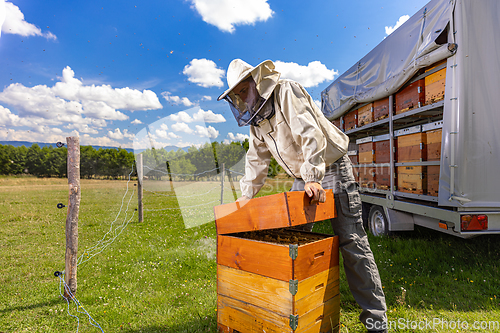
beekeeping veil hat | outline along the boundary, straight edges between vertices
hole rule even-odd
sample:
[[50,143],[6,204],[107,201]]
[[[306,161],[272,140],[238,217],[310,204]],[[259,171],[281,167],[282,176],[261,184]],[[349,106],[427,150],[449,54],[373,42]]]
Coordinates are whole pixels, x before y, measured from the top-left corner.
[[[259,112],[265,103],[270,97],[280,77],[280,73],[275,70],[275,65],[271,60],[267,60],[254,67],[240,59],[235,59],[230,64],[227,71],[227,80],[229,88],[224,93],[219,96],[217,100],[226,99],[229,103],[239,126],[248,125]],[[233,93],[233,89],[239,84],[250,77],[251,76],[255,84],[258,93],[260,97],[255,105],[248,105]]]

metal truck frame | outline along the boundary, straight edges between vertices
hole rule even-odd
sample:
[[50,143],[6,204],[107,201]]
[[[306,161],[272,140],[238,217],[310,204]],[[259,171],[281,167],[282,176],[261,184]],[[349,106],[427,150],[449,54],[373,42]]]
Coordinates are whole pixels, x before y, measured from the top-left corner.
[[[341,119],[349,111],[383,98],[389,97],[389,117],[344,132],[351,138],[349,150],[357,150],[356,139],[383,134],[390,136],[390,163],[362,165],[366,167],[390,166],[390,188],[384,189],[360,188],[363,205],[363,214],[371,232],[376,235],[387,234],[393,231],[413,230],[415,224],[464,238],[487,234],[500,234],[500,132],[496,130],[500,122],[500,4],[497,0],[432,0],[322,92],[322,111],[329,120]],[[441,160],[399,163],[394,159],[394,140],[397,130],[415,128],[421,126],[442,126]],[[443,100],[395,115],[393,108],[394,95],[402,88],[446,66],[446,86]],[[398,191],[394,179],[395,167],[440,165],[438,196],[415,194]],[[422,70],[445,59],[443,64],[426,73]]]

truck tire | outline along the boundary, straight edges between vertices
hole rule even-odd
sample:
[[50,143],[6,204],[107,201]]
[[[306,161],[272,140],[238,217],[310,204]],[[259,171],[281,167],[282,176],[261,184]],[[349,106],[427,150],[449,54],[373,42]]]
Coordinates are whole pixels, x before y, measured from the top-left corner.
[[368,224],[369,230],[374,236],[378,237],[384,235],[388,235],[390,234],[389,230],[388,221],[382,207],[375,205],[373,205],[370,210],[368,218]]

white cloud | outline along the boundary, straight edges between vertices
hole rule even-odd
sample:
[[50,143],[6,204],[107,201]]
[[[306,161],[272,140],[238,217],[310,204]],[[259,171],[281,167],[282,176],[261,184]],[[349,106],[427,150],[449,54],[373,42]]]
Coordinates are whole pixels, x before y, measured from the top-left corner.
[[321,101],[319,100],[314,100],[315,104],[321,109]]
[[155,131],[155,135],[160,138],[169,140],[170,139],[178,139],[182,137],[180,136],[179,136],[172,132],[167,132],[166,130],[158,129],[156,130]]
[[64,142],[66,137],[75,136],[79,136],[79,133],[76,131],[69,132],[65,132],[57,128],[44,127],[40,127],[29,130],[22,130],[6,129],[0,127],[0,140],[5,141],[28,141],[27,138],[29,138],[29,141],[36,142],[45,142],[49,143],[58,142]]
[[11,34],[15,34],[23,36],[41,36],[50,39],[56,40],[58,38],[50,32],[42,33],[41,29],[32,24],[25,21],[24,16],[19,7],[10,2],[6,2],[5,0],[0,0],[0,37],[2,32]]
[[163,92],[162,95],[165,99],[166,100],[173,103],[174,104],[179,105],[177,104],[182,104],[185,106],[190,106],[194,105],[187,97],[183,97],[181,98],[178,96],[174,96],[169,92]]
[[385,26],[385,31],[386,35],[390,35],[393,32],[408,20],[411,17],[408,15],[404,15],[402,16],[401,16],[393,27]]
[[133,134],[129,133],[127,129],[123,129],[123,134],[119,128],[117,128],[113,131],[115,132],[109,131],[108,132],[108,137],[112,139],[118,140],[122,140],[125,138],[133,139],[136,136]]
[[[0,92],[0,101],[14,108],[8,109],[4,106],[0,106],[0,127],[28,126],[34,129],[40,126],[62,126],[67,129],[75,129],[81,133],[90,134],[98,134],[98,130],[107,126],[107,121],[120,121],[130,119],[127,115],[117,110],[117,106],[129,111],[140,110],[147,110],[162,107],[155,93],[151,91],[140,91],[128,88],[114,89],[110,85],[91,86],[85,85],[79,80],[74,77],[74,73],[69,66],[63,69],[63,75],[60,82],[51,87],[44,85],[39,85],[32,87],[27,87],[19,83],[13,83]],[[131,134],[124,132],[122,138],[130,138]],[[136,119],[131,123],[138,124],[143,123]],[[120,133],[112,132],[116,138]],[[16,114],[10,110],[16,110]]]
[[204,111],[201,107],[198,111],[191,116],[185,111],[181,111],[176,114],[173,114],[167,117],[168,119],[173,121],[180,122],[188,123],[195,122],[218,123],[224,122],[227,120],[220,114],[214,114],[212,110]]
[[212,61],[207,59],[193,59],[190,64],[185,66],[183,72],[188,77],[188,81],[192,82],[202,87],[206,88],[215,86],[216,87],[221,87],[224,85],[221,78],[224,76],[225,72],[223,69],[218,69],[216,63]]
[[202,101],[203,100],[211,101],[213,99],[211,98],[213,97],[209,96],[206,95],[202,97]]
[[168,125],[164,123],[160,125],[160,128],[163,130],[168,130]]
[[294,80],[298,82],[305,87],[313,87],[325,81],[329,81],[333,80],[334,76],[340,74],[335,70],[330,70],[323,64],[319,61],[315,61],[311,62],[306,66],[302,66],[296,63],[290,62],[289,63],[280,61],[275,61],[276,70],[281,73],[281,79],[290,79]]
[[191,0],[192,6],[202,17],[203,21],[207,23],[215,26],[222,31],[232,33],[235,29],[235,25],[252,25],[256,22],[261,21],[267,21],[274,14],[266,0],[254,0],[250,1],[244,0]]
[[238,133],[236,135],[231,132],[229,132],[227,136],[227,139],[224,140],[224,143],[229,144],[230,142],[234,142],[237,141],[242,142],[246,140],[244,139],[248,139],[250,138],[249,135]]
[[139,119],[135,119],[130,123],[135,125],[142,124],[142,121],[138,120]]
[[195,128],[196,128],[196,132],[199,136],[203,137],[207,137],[211,139],[214,139],[218,137],[219,133],[219,131],[215,129],[215,128],[211,126],[205,127],[198,125],[196,125]]
[[172,129],[177,132],[183,132],[189,134],[193,133],[193,131],[186,123],[182,122],[177,122],[171,126]]
[[110,108],[134,111],[143,111],[163,108],[157,96],[153,91],[147,90],[140,91],[126,87],[124,88],[113,88],[109,85],[89,85],[85,86],[82,82],[74,77],[74,71],[68,66],[63,69],[63,75],[60,82],[57,82],[52,89],[56,95],[68,100],[85,100],[106,103]]

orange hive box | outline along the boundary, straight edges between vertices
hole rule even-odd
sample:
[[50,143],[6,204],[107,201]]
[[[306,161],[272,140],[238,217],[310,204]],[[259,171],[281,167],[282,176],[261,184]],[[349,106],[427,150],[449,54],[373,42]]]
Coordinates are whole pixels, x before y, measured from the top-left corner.
[[[424,78],[425,82],[425,105],[435,103],[443,99],[444,99],[445,90],[446,72],[446,67],[442,69],[429,75]],[[425,71],[428,72],[441,65],[447,61],[445,60],[434,65]]]
[[354,110],[347,113],[343,116],[344,124],[344,130],[347,131],[358,127],[358,110]]
[[[305,192],[289,192],[252,199],[244,203],[237,202],[214,207],[217,232],[217,319],[219,332],[245,332],[303,333],[338,332],[340,307],[338,237],[295,230],[292,227],[336,217],[333,193],[329,189],[326,202],[312,205]],[[294,237],[301,240],[296,242]]]
[[373,122],[373,103],[368,103],[368,104],[358,109],[358,126],[360,127],[369,124]]
[[373,104],[373,115],[374,121],[376,121],[388,117],[389,113],[389,99],[388,97],[383,99],[375,101]]
[[410,84],[396,93],[395,98],[395,115],[400,114],[411,109],[419,108],[424,105],[425,101],[425,83],[424,79],[420,79]]
[[[424,131],[426,135],[426,153],[428,161],[440,161],[441,155],[442,129],[443,121],[439,121],[433,123],[422,125],[422,131]],[[427,195],[438,196],[439,187],[440,165],[434,166],[427,166]]]

